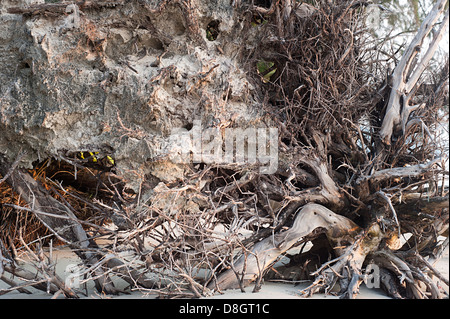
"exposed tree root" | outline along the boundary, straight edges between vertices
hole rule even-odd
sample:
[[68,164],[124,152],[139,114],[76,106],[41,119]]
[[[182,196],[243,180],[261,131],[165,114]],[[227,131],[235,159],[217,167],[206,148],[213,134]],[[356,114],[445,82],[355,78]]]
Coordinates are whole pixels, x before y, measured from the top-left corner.
[[[85,263],[87,267],[93,268],[93,276],[95,280],[96,287],[99,292],[110,294],[117,294],[118,292],[108,274],[101,265],[106,263],[109,269],[121,268],[122,262],[113,257],[106,258],[97,245],[87,234],[82,225],[69,206],[57,200],[48,193],[46,189],[30,176],[26,171],[20,170],[8,171],[9,182],[13,188],[32,208],[26,208],[16,207],[16,209],[24,209],[33,213],[40,221],[44,225],[60,240],[64,243],[68,244]],[[149,282],[141,278],[132,268],[123,272],[123,278],[131,283],[138,283],[143,287],[149,288],[153,286],[154,282]],[[64,286],[64,282],[53,272],[47,280],[57,285],[58,289],[62,291],[67,297],[76,297],[76,294]],[[4,269],[15,275],[28,279],[26,274],[22,277],[14,267],[9,266]],[[6,172],[6,165],[0,164],[0,173]],[[39,260],[42,264],[44,257],[41,256]],[[22,244],[26,247],[28,246],[22,239]],[[43,271],[46,275],[49,271]]]
[[315,281],[308,287],[301,292],[307,297],[318,291],[322,291],[329,292],[338,281],[340,286],[340,293],[341,298],[347,298],[354,299],[359,292],[359,287],[365,278],[362,272],[362,267],[367,255],[372,251],[377,249],[383,237],[380,227],[375,223],[366,230],[362,231],[354,238],[354,242],[340,253],[338,257],[324,264],[316,271],[312,275],[316,276]]
[[359,227],[349,219],[343,216],[336,214],[325,207],[317,204],[307,204],[298,212],[293,225],[289,230],[269,237],[259,242],[248,252],[242,256],[234,263],[233,268],[220,275],[214,283],[210,284],[210,289],[216,286],[220,289],[236,288],[247,285],[251,282],[262,276],[266,269],[274,263],[278,257],[289,249],[297,242],[306,236],[311,234],[314,230],[320,227],[326,229],[326,233],[328,238],[339,246],[348,244],[359,231]]
[[[364,273],[364,265],[370,262],[378,267],[375,275],[378,283],[394,298],[427,298],[427,293],[421,290],[420,281],[426,286],[430,298],[441,298],[442,294],[429,275],[418,267],[410,264],[404,260],[406,253],[391,251],[386,245],[384,249],[379,250],[381,246],[389,244],[389,239],[395,231],[384,232],[377,221],[363,230],[347,218],[336,214],[325,207],[317,204],[307,204],[298,212],[292,227],[288,230],[267,238],[254,245],[252,249],[244,252],[232,265],[213,282],[208,287],[220,290],[232,288],[242,288],[261,278],[278,258],[298,242],[318,229],[323,229],[337,257],[324,263],[315,271],[309,275],[315,278],[313,283],[300,292],[306,297],[318,292],[330,292],[337,284],[340,288],[339,295],[343,298],[354,298],[358,295],[360,284],[367,279],[368,274]],[[418,253],[413,259],[417,261],[422,258]],[[422,261],[421,265],[427,265],[429,271],[434,269]],[[400,294],[401,285],[406,285]],[[440,273],[433,273],[440,278]],[[449,284],[444,277],[443,282]]]
[[[257,291],[267,275],[285,280],[313,280],[300,294],[308,296],[318,292],[333,293],[338,287],[341,298],[356,298],[361,284],[374,279],[393,298],[442,298],[448,281],[434,266],[448,244],[449,207],[446,164],[449,144],[441,140],[439,125],[448,113],[448,61],[441,70],[421,78],[448,21],[448,12],[444,15],[445,0],[438,1],[402,57],[391,54],[384,63],[377,45],[385,40],[372,38],[364,24],[364,1],[316,1],[314,6],[298,1],[233,1],[233,7],[220,1],[220,11],[205,0],[152,1],[116,0],[49,3],[7,9],[8,13],[24,15],[18,25],[33,17],[42,29],[32,31],[14,51],[31,58],[22,62],[24,69],[16,72],[0,100],[0,143],[17,140],[27,146],[27,156],[0,149],[0,279],[9,285],[0,294],[15,291],[28,294],[31,286],[57,296],[78,297],[80,292],[68,286],[56,275],[52,259],[41,247],[53,241],[72,249],[83,261],[82,276],[94,281],[99,292],[111,294],[121,293],[111,279],[118,275],[133,288],[156,292],[165,297],[199,297],[230,288],[244,288],[254,282]],[[22,85],[54,74],[37,67],[43,59],[28,52],[42,52],[44,45],[65,47],[65,38],[41,31],[67,14],[73,15],[73,24],[92,22],[78,30],[66,30],[67,39],[77,44],[74,65],[65,65],[67,58],[57,59],[48,50],[46,60],[57,60],[55,69],[66,70],[61,82],[95,70],[100,98],[96,94],[80,100],[101,115],[114,106],[105,120],[101,139],[95,133],[85,135],[97,150],[104,146],[94,144],[106,138],[122,149],[113,151],[128,164],[107,166],[77,157],[76,150],[49,150],[46,154],[65,163],[52,166],[49,159],[28,172],[25,157],[40,158],[47,145],[34,149],[30,131],[39,127],[19,124],[33,108],[14,118],[15,108],[49,91],[37,92]],[[204,128],[216,130],[251,127],[278,128],[278,170],[272,174],[261,174],[257,163],[173,163],[161,149],[170,149],[179,135],[164,136],[181,123],[188,134],[199,112],[208,112]],[[293,247],[311,242],[312,249],[290,256],[289,264],[278,269],[273,265]],[[28,253],[35,265],[37,275],[16,264],[17,250]],[[428,33],[434,32],[428,49],[415,66],[414,61]],[[51,109],[59,109],[60,101],[54,100],[43,114],[64,128]],[[51,81],[54,90],[78,98],[68,87]],[[90,66],[81,72],[70,72],[77,62]],[[170,103],[155,107],[157,94]],[[244,153],[251,145],[249,135],[241,144]],[[264,73],[258,66],[263,61],[272,67]],[[130,103],[131,112],[120,110],[121,103]],[[163,20],[173,15],[178,23],[168,24]],[[128,79],[138,87],[118,84]],[[241,114],[235,105],[249,106]],[[133,63],[122,60],[124,51]],[[393,73],[389,72],[389,64],[397,64]],[[80,90],[91,90],[80,81]],[[232,77],[243,77],[245,81],[232,81]],[[231,21],[219,21],[216,17],[226,17]],[[237,67],[222,68],[226,63]],[[103,32],[104,38],[92,36]]]

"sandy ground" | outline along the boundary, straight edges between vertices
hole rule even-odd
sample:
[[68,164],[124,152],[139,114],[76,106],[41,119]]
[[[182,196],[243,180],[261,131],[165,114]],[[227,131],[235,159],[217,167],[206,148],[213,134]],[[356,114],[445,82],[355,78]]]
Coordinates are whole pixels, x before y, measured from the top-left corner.
[[[228,290],[223,294],[218,294],[205,299],[300,299],[304,299],[298,292],[308,286],[308,282],[295,285],[287,283],[271,282],[265,282],[258,293],[252,293],[253,286],[246,288],[246,293],[243,293],[239,290]],[[79,259],[72,252],[65,250],[54,252],[54,258],[56,261],[56,271],[65,281],[71,274],[67,271],[71,266],[75,266]],[[0,295],[0,299],[48,299],[53,296],[32,288],[28,288],[34,294],[23,294],[16,291]],[[356,299],[390,299],[381,289],[369,288],[363,284],[360,288],[360,293]],[[446,278],[449,278],[449,251],[448,247],[443,256],[435,266]],[[112,298],[125,299],[156,298],[155,294],[147,294],[137,291],[135,291],[130,294],[122,294]],[[95,292],[92,282],[88,282],[87,288],[90,296],[82,298],[100,298],[104,297]],[[338,297],[332,295],[316,294],[309,299],[338,299]],[[120,288],[124,288],[128,285],[123,281],[119,279],[115,284]],[[0,294],[2,290],[10,287],[0,280]],[[448,287],[444,284],[441,285],[448,293]]]

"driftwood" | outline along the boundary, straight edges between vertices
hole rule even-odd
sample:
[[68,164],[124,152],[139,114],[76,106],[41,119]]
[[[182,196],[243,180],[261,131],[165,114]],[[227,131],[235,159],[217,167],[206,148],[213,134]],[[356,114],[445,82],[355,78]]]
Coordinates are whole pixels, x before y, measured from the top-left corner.
[[336,214],[322,205],[314,204],[307,204],[298,212],[293,225],[290,229],[284,232],[268,237],[255,245],[251,250],[237,260],[234,264],[233,268],[225,272],[218,277],[216,281],[210,284],[210,288],[218,287],[219,289],[238,288],[241,286],[245,286],[259,277],[262,277],[266,269],[274,263],[281,255],[292,247],[297,242],[306,236],[311,234],[316,228],[324,228],[329,239],[335,246],[341,246],[341,241],[352,241],[355,235],[359,233],[360,229],[356,224],[346,217]]
[[[325,263],[317,270],[310,274],[317,278],[311,285],[301,292],[307,297],[318,291],[329,291],[335,284],[339,278],[341,288],[340,293],[342,297],[355,298],[358,293],[358,288],[364,278],[361,270],[367,257],[382,269],[395,270],[397,276],[407,276],[409,284],[407,288],[416,299],[424,297],[418,286],[416,279],[424,280],[432,291],[432,299],[441,296],[437,288],[431,279],[425,274],[414,268],[414,278],[411,264],[407,265],[389,249],[377,250],[383,239],[389,237],[381,229],[378,222],[363,230],[351,220],[341,215],[336,214],[322,205],[314,204],[307,204],[298,211],[293,224],[289,230],[270,236],[254,245],[250,250],[244,252],[235,262],[231,264],[230,269],[224,272],[215,280],[209,284],[209,288],[218,290],[244,288],[254,281],[258,282],[277,259],[298,242],[310,235],[316,230],[323,229],[332,247],[335,247],[336,258]],[[397,286],[391,277],[390,273],[384,270],[378,274],[383,287],[392,297],[401,298]],[[398,237],[394,235],[394,242],[387,240],[388,245],[398,249]],[[432,267],[429,268],[434,271],[436,276],[442,279],[444,283],[449,282]],[[448,202],[440,201],[439,204],[448,209]],[[443,229],[436,226],[436,230]],[[444,226],[444,231],[449,228]]]
[[393,72],[392,79],[393,83],[386,112],[380,131],[380,135],[385,144],[391,144],[391,138],[396,126],[400,126],[403,134],[405,133],[411,112],[420,107],[424,107],[424,104],[410,105],[411,98],[414,96],[419,85],[419,78],[427,67],[436,50],[441,39],[444,35],[449,23],[449,11],[447,10],[444,19],[437,32],[433,34],[433,38],[426,51],[422,56],[419,62],[414,60],[421,50],[425,39],[432,30],[438,20],[445,9],[446,0],[438,0],[435,5],[423,22],[416,35],[409,45]]
[[356,182],[359,185],[366,182],[377,183],[387,180],[397,178],[401,178],[415,176],[420,176],[420,175],[430,171],[436,164],[441,162],[441,158],[437,158],[425,164],[419,164],[411,166],[403,167],[399,167],[388,169],[380,170],[375,172],[369,176],[362,176],[357,179]]

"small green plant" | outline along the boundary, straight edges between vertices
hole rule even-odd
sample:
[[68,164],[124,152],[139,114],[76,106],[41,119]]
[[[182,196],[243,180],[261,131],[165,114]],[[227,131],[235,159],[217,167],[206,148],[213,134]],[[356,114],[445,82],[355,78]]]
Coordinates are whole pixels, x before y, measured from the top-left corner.
[[262,80],[264,83],[268,83],[277,70],[277,68],[273,68],[275,64],[274,62],[270,61],[261,60],[257,62],[257,71],[260,76],[261,76]]
[[206,38],[210,41],[215,41],[217,38],[219,34],[219,26],[220,22],[217,20],[213,20],[207,25],[206,32]]
[[251,23],[252,28],[253,27],[256,27],[260,25],[264,25],[264,24],[268,23],[268,19],[267,21],[266,19],[259,16],[253,16]]

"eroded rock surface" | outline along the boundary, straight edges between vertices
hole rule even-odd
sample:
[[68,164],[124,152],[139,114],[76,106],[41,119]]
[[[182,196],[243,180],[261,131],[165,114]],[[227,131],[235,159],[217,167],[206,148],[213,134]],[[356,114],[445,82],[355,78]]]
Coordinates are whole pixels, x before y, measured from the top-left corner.
[[[233,15],[238,14],[228,0],[205,1],[199,0],[185,2],[171,1],[102,1],[107,4],[101,7],[79,6],[70,2],[57,12],[36,11],[31,13],[11,14],[11,8],[28,8],[44,4],[44,0],[9,0],[0,2],[0,153],[10,162],[14,161],[20,151],[28,151],[21,165],[31,167],[32,163],[50,157],[56,158],[82,151],[98,152],[112,156],[121,175],[125,177],[130,187],[137,189],[145,174],[152,174],[164,182],[182,178],[185,169],[183,163],[171,163],[172,141],[169,137],[175,128],[181,128],[180,135],[191,129],[194,119],[201,119],[205,127],[247,126],[249,122],[260,123],[262,116],[253,87],[247,79],[241,62],[244,49],[238,40],[244,32],[248,38],[246,43],[251,48],[252,36]],[[213,20],[218,35],[214,39],[205,31]]]

